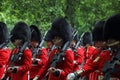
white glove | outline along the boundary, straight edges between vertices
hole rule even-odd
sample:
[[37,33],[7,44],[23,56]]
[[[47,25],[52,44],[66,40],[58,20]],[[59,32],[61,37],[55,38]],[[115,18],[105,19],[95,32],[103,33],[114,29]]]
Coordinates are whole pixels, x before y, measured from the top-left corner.
[[38,80],[39,77],[37,76],[32,80]]
[[70,80],[74,80],[75,76],[75,74],[74,73],[70,73],[67,75],[67,79]]
[[74,60],[74,64],[78,64],[77,61]]

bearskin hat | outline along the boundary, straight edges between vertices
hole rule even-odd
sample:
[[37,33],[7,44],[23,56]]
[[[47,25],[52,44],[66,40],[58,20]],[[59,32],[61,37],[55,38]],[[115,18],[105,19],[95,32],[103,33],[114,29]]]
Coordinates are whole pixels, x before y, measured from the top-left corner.
[[120,34],[119,36],[120,28],[120,14],[115,14],[117,15],[114,15],[108,18],[105,24],[104,31],[104,35],[103,33],[104,36],[104,40],[106,41],[110,39],[119,40],[120,40]]
[[89,32],[85,32],[83,36],[83,45],[86,46],[84,45],[88,44],[92,45],[93,44],[92,39],[92,33]]
[[0,44],[1,44],[7,40],[8,40],[9,36],[8,28],[7,27],[5,23],[1,22],[0,23],[0,35],[1,39],[0,40]]
[[31,32],[31,41],[36,41],[41,42],[42,38],[41,33],[37,26],[33,25],[30,26]]
[[27,24],[23,22],[19,22],[17,23],[16,23],[12,31],[11,30],[11,35],[12,35],[11,39],[12,43],[15,39],[21,39],[25,42],[26,41],[30,41],[31,37],[31,33],[30,29],[27,25]]
[[61,17],[59,18],[57,18],[53,21],[51,29],[52,35],[53,37],[57,36],[62,38],[64,42],[69,41],[71,39],[72,35],[71,27],[68,22],[67,22],[65,18]]
[[106,21],[98,21],[95,25],[93,30],[92,31],[93,41],[103,41],[103,29],[105,22]]
[[48,31],[45,37],[45,41],[52,41],[53,37],[51,34],[52,33],[51,30],[48,30]]

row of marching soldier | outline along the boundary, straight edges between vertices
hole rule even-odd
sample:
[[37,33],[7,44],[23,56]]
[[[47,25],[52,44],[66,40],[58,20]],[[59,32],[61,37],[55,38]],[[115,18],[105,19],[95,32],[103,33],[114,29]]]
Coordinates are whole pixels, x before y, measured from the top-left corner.
[[[79,38],[77,30],[76,30],[67,22],[66,18],[61,17],[57,18],[56,17],[52,23],[51,28],[45,32],[44,36],[42,37],[41,33],[37,26],[33,25],[29,27],[26,23],[22,22],[20,22],[16,23],[14,27],[9,34],[6,24],[2,22],[0,22],[0,38],[1,36],[0,43],[0,79],[3,80],[120,80],[120,61],[119,63],[120,55],[119,51],[120,39],[119,33],[120,27],[120,14],[117,14],[110,17],[106,20],[104,21],[102,20],[96,23],[92,32],[84,32]],[[14,47],[11,51],[8,47],[8,45],[10,41],[13,43]],[[47,48],[43,47],[44,45],[44,41],[46,42]]]

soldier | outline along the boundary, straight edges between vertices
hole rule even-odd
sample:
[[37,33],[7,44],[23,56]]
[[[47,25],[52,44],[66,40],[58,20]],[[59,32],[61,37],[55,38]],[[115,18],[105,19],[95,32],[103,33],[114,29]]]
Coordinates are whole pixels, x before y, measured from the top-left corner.
[[12,31],[11,32],[11,36],[12,34],[11,40],[12,42],[15,47],[16,48],[12,49],[11,56],[8,66],[8,68],[7,68],[5,77],[2,79],[4,80],[4,78],[8,78],[6,77],[11,76],[12,80],[27,80],[28,78],[28,71],[30,70],[32,61],[31,59],[32,57],[32,53],[30,49],[28,48],[28,44],[30,40],[31,34],[30,36],[31,32],[30,34],[30,28],[26,25],[27,24],[23,22],[19,22],[17,23],[16,23]]
[[[34,80],[32,79],[37,75],[39,71],[42,67],[43,66],[44,66],[48,58],[47,55],[47,50],[43,47],[39,49],[38,45],[41,43],[42,37],[40,32],[38,28],[36,27],[38,26],[32,25],[30,27],[32,33],[31,34],[31,41],[30,43],[31,47],[32,52],[33,51],[32,55],[33,53],[32,63],[32,67],[30,71],[30,80]],[[34,48],[35,49],[38,48],[39,52],[36,54],[37,51],[34,52]]]
[[[83,67],[87,69],[87,70],[91,70],[93,72],[88,72],[90,73],[89,76],[89,80],[94,80],[92,79],[97,80],[99,80],[99,76],[103,75],[102,72],[102,68],[100,67],[104,65],[102,61],[100,64],[100,60],[103,59],[101,58],[105,56],[102,54],[110,54],[110,51],[108,50],[106,50],[105,40],[104,42],[103,37],[103,30],[105,22],[106,21],[101,21],[103,20],[96,22],[94,28],[92,32],[93,36],[94,45],[97,51],[98,51],[95,55],[93,51],[92,55],[94,55],[93,58],[94,59],[90,62],[93,64],[92,68],[94,69],[88,69],[92,67],[88,67],[86,66],[89,65],[90,66],[90,64],[86,64],[87,65]],[[91,53],[90,56],[88,60],[87,61],[89,62],[91,57]]]
[[106,64],[104,65],[103,72],[105,73],[104,80],[120,80],[120,70],[119,72],[120,68],[120,59],[119,61],[120,57],[119,59],[120,55],[119,57],[120,52],[119,54],[120,46],[119,48],[120,44],[120,37],[119,33],[120,29],[120,14],[115,14],[117,15],[114,15],[108,18],[105,24],[104,31],[104,35],[103,33],[104,37],[105,42],[106,40],[107,47],[111,48],[111,55],[109,60],[107,61],[109,62],[105,62]]
[[95,47],[91,47],[93,46],[87,48],[87,49],[86,53],[87,57],[86,61],[84,65],[80,70],[75,72],[76,73],[72,73],[68,75],[68,79],[72,79],[73,78],[74,80],[75,77],[87,75],[90,73],[89,80],[99,80],[98,78],[99,74],[100,76],[101,74],[102,67],[100,67],[104,65],[104,62],[101,62],[100,64],[101,59],[99,59],[104,57],[103,53],[104,54],[108,54],[111,52],[109,51],[104,50],[106,51],[102,51],[102,49],[105,45],[104,41],[103,40],[103,33],[102,35],[103,31],[103,26],[105,22],[106,21],[101,21],[96,24],[95,25],[95,26],[92,32],[93,38],[94,43]]
[[[89,55],[88,56],[89,52],[92,52],[90,51],[95,49],[94,45],[93,47],[93,43],[92,39],[93,41],[92,34],[91,32],[84,32],[81,36],[82,40],[81,38],[81,44],[84,48],[85,50],[84,55],[84,59],[81,65],[80,64],[81,69],[86,62],[88,58],[89,59],[90,56]],[[89,80],[89,74],[85,75],[83,78],[82,76],[82,80]],[[83,36],[82,37],[82,35],[83,35]]]
[[82,40],[82,44],[81,45],[86,47],[91,46],[93,45],[93,41],[91,40],[93,40],[92,33],[90,32],[84,32],[84,34]]
[[95,48],[93,45],[92,37],[92,33],[88,32],[84,32],[84,33],[81,43],[82,43],[82,47],[83,45],[85,49],[84,58],[84,63],[85,65],[86,61],[89,57],[89,52]]
[[48,57],[49,57],[52,47],[53,49],[53,44],[52,37],[49,29],[45,37],[46,44],[47,54],[48,52]]
[[[73,63],[74,57],[73,53],[71,49],[66,49],[68,50],[62,51],[64,52],[62,56],[58,56],[61,54],[61,49],[63,49],[65,43],[70,40],[72,36],[71,33],[70,27],[71,27],[68,23],[65,18],[58,18],[54,20],[52,24],[52,26],[50,30],[51,30],[51,36],[54,38],[52,38],[54,45],[58,48],[53,50],[54,51],[51,51],[49,59],[47,63],[43,69],[44,70],[41,70],[39,74],[37,74],[39,75],[35,77],[34,80],[38,80],[36,79],[40,80],[44,77],[47,72],[49,72],[49,78],[47,79],[52,80],[67,80],[67,74],[73,71],[73,65],[74,67]],[[56,61],[57,59],[57,62],[54,62],[54,60]]]
[[[5,71],[5,68],[8,61],[8,60],[10,56],[10,49],[7,47],[7,45],[9,43],[8,41],[9,41],[9,33],[8,33],[8,30],[6,24],[2,22],[0,22],[0,37],[2,38],[0,39],[0,80],[2,77]],[[7,42],[8,42],[8,43]]]
[[79,40],[79,38],[77,34],[71,44],[71,48],[74,52],[74,70],[72,71],[75,71],[80,69],[80,65],[81,65],[84,59],[84,54],[85,50],[83,46],[80,45],[76,47],[75,46]]

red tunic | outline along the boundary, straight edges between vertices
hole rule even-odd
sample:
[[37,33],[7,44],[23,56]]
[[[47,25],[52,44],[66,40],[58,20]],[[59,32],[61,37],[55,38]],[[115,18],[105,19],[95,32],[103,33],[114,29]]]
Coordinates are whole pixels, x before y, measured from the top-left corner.
[[[62,70],[60,71],[60,75],[57,77],[52,74],[53,73],[49,74],[49,80],[68,80],[66,78],[69,73],[73,71],[74,64],[73,63],[74,57],[73,53],[71,49],[69,49],[65,51],[64,61],[60,62],[57,63],[56,69]],[[55,50],[51,51],[49,59],[47,63],[43,69],[42,67],[42,71],[41,69],[38,75],[40,76],[39,79],[40,80],[46,75],[47,71],[50,67],[50,63],[52,59],[54,54],[60,52],[58,50]]]
[[86,49],[85,51],[84,47],[80,46],[82,47],[77,48],[76,51],[75,53],[74,51],[74,71],[81,69],[80,68],[80,66],[84,60],[84,56]]
[[[90,80],[101,80],[105,77],[104,76],[102,72],[103,67],[106,61],[111,60],[112,56],[113,56],[110,52],[109,50],[102,50],[100,54],[100,49],[96,49],[92,54],[94,55],[90,55],[92,56],[88,59],[87,60],[86,64],[83,66],[83,70],[85,71],[83,75],[89,74],[90,72],[89,79]],[[120,80],[120,79],[116,78],[116,77],[115,73],[114,75],[111,76],[111,80]],[[116,73],[117,75],[120,75],[119,73]],[[118,77],[120,76],[117,76],[117,78]]]
[[51,48],[46,48],[48,57],[49,57],[51,50],[52,52]]
[[99,62],[94,62],[95,58],[99,55],[97,54],[101,52],[101,50],[99,49],[97,49],[93,47],[89,47],[91,48],[88,48],[86,55],[88,56],[85,64],[82,69],[86,72],[83,72],[86,74],[91,72],[95,70],[92,70],[97,68],[95,67],[99,65],[97,63]]
[[47,54],[47,50],[45,48],[41,48],[43,49],[39,50],[40,54],[37,54],[36,57],[38,59],[40,59],[40,62],[39,60],[37,65],[33,65],[30,71],[30,78],[34,78],[38,73],[39,71],[42,67],[43,66],[44,66],[47,61],[48,57]]
[[1,49],[0,50],[0,80],[3,75],[5,70],[5,67],[9,59],[10,55],[10,49],[6,47],[7,48]]
[[94,64],[91,69],[92,70],[94,71],[90,73],[89,78],[90,80],[94,79],[95,80],[99,80],[103,79],[103,75],[102,70],[105,63],[107,61],[111,59],[110,53],[111,52],[107,50],[103,50],[98,57],[99,57],[98,61],[96,57],[96,61],[94,60],[92,64]]
[[[14,66],[18,66],[19,67],[17,73],[11,73],[11,76],[12,80],[27,80],[28,78],[28,71],[30,70],[32,62],[31,57],[32,59],[32,53],[30,49],[25,49],[23,52],[21,59],[18,63],[14,64]],[[12,54],[16,54],[18,51],[18,49],[16,48],[12,50]],[[9,64],[9,66],[10,66],[10,65]]]

